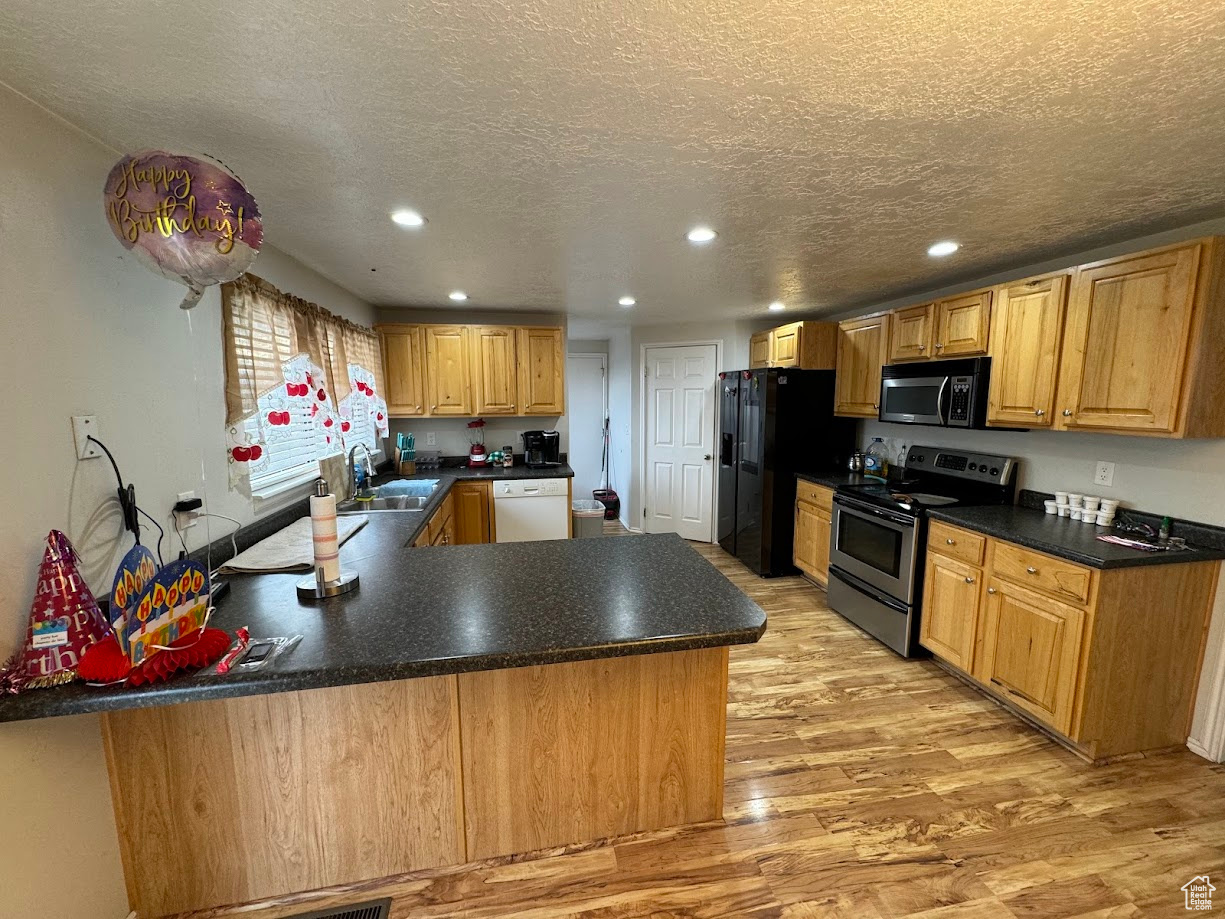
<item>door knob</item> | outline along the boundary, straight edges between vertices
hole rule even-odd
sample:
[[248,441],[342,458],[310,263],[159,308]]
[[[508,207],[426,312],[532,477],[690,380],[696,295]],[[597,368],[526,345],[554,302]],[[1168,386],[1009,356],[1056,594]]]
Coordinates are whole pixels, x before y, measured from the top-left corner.
[[712,459],[712,454],[705,454],[704,456],[704,460],[708,461]]

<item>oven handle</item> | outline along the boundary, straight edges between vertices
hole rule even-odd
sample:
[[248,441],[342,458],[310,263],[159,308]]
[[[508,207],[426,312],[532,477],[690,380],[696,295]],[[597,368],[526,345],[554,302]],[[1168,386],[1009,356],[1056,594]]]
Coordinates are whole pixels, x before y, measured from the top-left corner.
[[911,610],[908,605],[871,585],[841,568],[831,565],[829,573],[830,578],[836,577],[851,587],[871,597],[882,604],[904,615],[910,615]]
[[949,417],[946,413],[944,407],[944,401],[946,392],[950,379],[949,375],[945,375],[941,383],[937,399],[937,413],[940,419],[942,425],[948,426],[949,422]]
[[916,522],[915,518],[892,512],[868,503],[837,493],[834,498],[834,503],[845,507],[852,511],[860,511],[876,517],[886,519],[905,526],[913,527]]

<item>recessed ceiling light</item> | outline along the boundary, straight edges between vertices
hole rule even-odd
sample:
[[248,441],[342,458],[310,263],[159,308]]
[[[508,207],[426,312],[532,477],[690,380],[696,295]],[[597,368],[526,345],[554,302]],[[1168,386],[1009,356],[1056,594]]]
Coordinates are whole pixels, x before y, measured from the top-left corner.
[[687,234],[687,238],[690,242],[698,244],[704,244],[713,241],[717,235],[716,231],[707,226],[699,226],[690,230]]
[[468,300],[468,295],[462,291],[457,290],[451,292],[448,296],[453,301],[461,302]]
[[423,226],[427,221],[421,214],[416,211],[409,209],[395,210],[391,215],[391,219],[398,225],[411,228],[415,228]]
[[942,257],[950,255],[956,252],[960,247],[959,243],[952,241],[942,241],[934,244],[928,248],[927,252],[929,256],[936,257]]
[[630,296],[623,296],[618,301],[619,305],[623,307],[633,307],[636,303],[635,297]]
[[786,309],[785,305],[780,301],[775,301],[770,304],[768,308],[771,311],[782,311]]

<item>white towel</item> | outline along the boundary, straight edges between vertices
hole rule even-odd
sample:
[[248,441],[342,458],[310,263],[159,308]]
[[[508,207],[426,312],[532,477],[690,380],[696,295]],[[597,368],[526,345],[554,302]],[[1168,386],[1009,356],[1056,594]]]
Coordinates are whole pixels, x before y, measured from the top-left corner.
[[[300,570],[309,570],[314,562],[311,518],[305,516],[242,552],[221,567],[222,572],[250,572]],[[342,545],[369,521],[365,515],[339,516],[337,522],[339,541]]]

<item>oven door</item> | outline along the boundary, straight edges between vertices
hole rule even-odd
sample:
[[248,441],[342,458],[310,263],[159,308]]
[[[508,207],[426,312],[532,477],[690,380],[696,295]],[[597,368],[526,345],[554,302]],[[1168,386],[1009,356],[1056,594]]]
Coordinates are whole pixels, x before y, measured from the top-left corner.
[[844,570],[905,604],[913,603],[918,528],[915,519],[841,494],[836,494],[833,503],[830,563]]
[[949,376],[928,376],[924,377],[904,377],[882,380],[880,404],[878,415],[880,421],[945,426],[948,422],[946,402],[949,386]]

